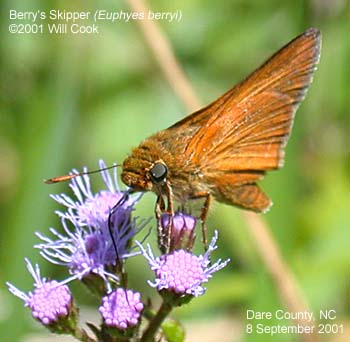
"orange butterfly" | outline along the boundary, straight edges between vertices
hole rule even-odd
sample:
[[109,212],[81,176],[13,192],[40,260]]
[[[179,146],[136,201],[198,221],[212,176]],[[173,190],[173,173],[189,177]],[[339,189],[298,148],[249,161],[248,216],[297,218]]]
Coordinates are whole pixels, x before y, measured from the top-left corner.
[[123,163],[121,177],[124,183],[136,191],[154,191],[158,197],[157,203],[158,213],[164,209],[164,195],[168,201],[168,211],[173,212],[173,198],[183,203],[188,199],[205,198],[205,204],[201,219],[205,220],[211,197],[221,202],[257,212],[263,212],[270,208],[271,201],[255,182],[264,177],[266,171],[274,170],[282,167],[284,160],[284,150],[292,129],[294,114],[305,96],[320,57],[321,35],[317,29],[310,28],[276,53],[258,69],[211,104],[186,117],[172,126],[153,135],[142,142]]

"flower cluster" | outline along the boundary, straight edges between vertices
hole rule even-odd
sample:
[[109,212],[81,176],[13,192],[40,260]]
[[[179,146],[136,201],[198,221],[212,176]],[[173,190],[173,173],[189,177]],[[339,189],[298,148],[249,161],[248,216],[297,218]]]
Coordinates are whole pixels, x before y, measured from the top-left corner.
[[[70,275],[63,281],[49,280],[41,277],[39,266],[34,266],[26,259],[27,269],[34,279],[34,290],[28,293],[18,290],[12,283],[7,283],[9,290],[15,295],[23,300],[25,305],[31,309],[33,317],[54,332],[71,334],[78,339],[86,341],[108,341],[119,335],[126,341],[141,337],[140,325],[144,312],[149,320],[149,307],[143,303],[140,293],[128,288],[125,271],[125,259],[139,255],[144,255],[155,275],[154,282],[148,281],[149,285],[157,289],[167,304],[159,309],[159,314],[150,320],[149,327],[141,334],[146,341],[159,327],[162,321],[155,317],[166,317],[163,308],[170,309],[181,304],[184,298],[188,301],[192,298],[202,295],[206,290],[203,286],[215,272],[226,266],[229,260],[216,262],[211,265],[210,255],[216,248],[218,233],[216,232],[206,252],[198,256],[191,252],[195,238],[196,219],[190,215],[180,212],[173,215],[163,214],[158,223],[169,236],[164,237],[170,242],[169,252],[155,257],[149,244],[145,247],[138,241],[133,242],[135,235],[143,229],[148,221],[135,219],[132,214],[139,197],[131,196],[129,190],[121,191],[118,185],[116,167],[111,175],[104,162],[100,161],[99,166],[106,189],[93,193],[87,169],[79,176],[72,178],[70,185],[74,198],[63,194],[50,196],[57,202],[65,207],[65,211],[55,211],[61,220],[63,233],[51,227],[52,238],[40,233],[35,233],[42,242],[35,246],[46,260],[54,264],[64,266]],[[100,297],[101,303],[99,309],[102,319],[100,327],[89,325],[96,337],[92,337],[78,326],[78,311],[67,284],[74,280],[79,280]]]
[[49,281],[45,278],[41,278],[39,266],[37,264],[33,267],[29,260],[25,259],[28,271],[34,279],[34,284],[35,290],[27,294],[19,290],[11,284],[7,283],[10,291],[24,301],[25,305],[31,308],[33,317],[40,321],[42,324],[47,325],[55,323],[60,319],[58,318],[68,316],[73,304],[73,298],[68,287],[69,286],[59,284],[56,280]]
[[177,249],[191,249],[193,246],[195,238],[195,229],[197,221],[195,217],[185,213],[181,212],[175,212],[172,218],[168,213],[163,213],[160,219],[160,224],[162,231],[165,236],[169,234],[170,240],[170,250]]
[[140,314],[144,307],[144,305],[141,300],[141,296],[139,292],[133,292],[132,290],[128,290],[119,288],[117,290],[102,298],[102,304],[99,309],[102,316],[106,325],[110,327],[116,327],[122,330],[136,325],[139,323]]
[[201,285],[206,282],[207,282],[213,273],[223,268],[229,263],[229,259],[223,262],[219,259],[217,262],[210,266],[210,254],[217,248],[216,243],[218,237],[218,233],[216,230],[214,236],[205,254],[204,255],[196,256],[191,252],[183,250],[176,250],[169,254],[164,254],[156,258],[153,254],[149,244],[146,249],[139,245],[143,255],[147,259],[152,270],[154,270],[156,278],[153,284],[150,280],[148,283],[153,287],[156,287],[158,291],[165,289],[171,292],[182,295],[188,294],[197,297],[203,294],[206,289]]
[[[100,172],[107,189],[94,194],[91,188],[89,176],[85,174],[81,177],[73,178],[70,186],[77,200],[74,200],[64,194],[50,196],[68,209],[64,212],[55,211],[61,218],[62,226],[66,235],[61,234],[51,227],[51,232],[56,238],[52,239],[40,233],[36,234],[44,243],[36,245],[43,257],[53,263],[66,266],[72,275],[69,280],[76,279],[80,280],[92,274],[97,275],[105,281],[106,286],[110,289],[109,282],[112,278],[116,283],[120,279],[114,273],[114,268],[118,260],[138,254],[130,252],[129,248],[130,242],[134,235],[143,227],[143,223],[136,225],[136,219],[131,219],[131,213],[138,198],[130,198],[127,193],[120,191],[117,181],[116,169],[114,169],[113,179],[107,170]],[[104,162],[100,160],[99,169],[106,169]],[[108,217],[113,208],[114,212],[111,218]]]

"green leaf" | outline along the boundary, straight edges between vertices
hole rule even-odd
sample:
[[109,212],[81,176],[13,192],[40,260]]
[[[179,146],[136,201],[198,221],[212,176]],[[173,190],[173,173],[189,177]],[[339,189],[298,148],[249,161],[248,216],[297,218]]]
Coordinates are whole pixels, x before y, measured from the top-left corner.
[[167,319],[162,325],[162,329],[164,336],[168,342],[183,342],[185,339],[185,331],[183,327],[178,321],[171,319]]

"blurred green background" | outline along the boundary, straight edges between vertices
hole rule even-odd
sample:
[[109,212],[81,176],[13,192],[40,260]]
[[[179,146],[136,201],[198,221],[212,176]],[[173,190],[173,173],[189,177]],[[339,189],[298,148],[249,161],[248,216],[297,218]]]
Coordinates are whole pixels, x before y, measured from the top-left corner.
[[[104,8],[111,11],[131,11],[123,1],[1,1],[0,110],[0,341],[33,341],[49,334],[33,320],[21,301],[8,293],[3,283],[8,280],[27,292],[32,289],[32,279],[26,271],[23,259],[26,255],[34,262],[40,262],[43,274],[58,279],[67,277],[66,270],[43,261],[32,247],[37,241],[33,231],[47,232],[50,226],[58,227],[59,223],[53,211],[59,207],[48,197],[49,193],[68,192],[67,184],[49,186],[42,184],[42,179],[65,173],[73,168],[96,168],[98,159],[102,158],[109,164],[122,161],[133,146],[152,133],[170,125],[187,114],[185,108],[168,84],[144,41],[136,23],[120,21],[99,23],[99,35],[9,34],[9,9],[22,11],[60,9],[92,12]],[[273,200],[274,206],[265,216],[287,262],[295,273],[312,310],[335,309],[337,314],[336,323],[343,323],[348,335],[324,335],[324,341],[346,341],[349,337],[350,315],[350,175],[349,169],[350,123],[350,39],[349,20],[350,6],[348,1],[308,0],[284,1],[275,0],[205,1],[175,1],[171,3],[155,0],[150,2],[151,9],[163,12],[182,10],[182,20],[178,22],[159,21],[174,48],[174,52],[204,104],[213,100],[260,65],[264,60],[297,35],[312,26],[319,28],[323,35],[321,62],[307,97],[297,114],[292,135],[286,150],[286,163],[283,169],[267,176],[261,185]],[[298,336],[280,335],[274,337],[245,334],[246,310],[273,311],[284,307],[258,254],[237,209],[216,204],[210,216],[209,235],[216,228],[220,229],[219,248],[214,257],[231,258],[231,265],[217,274],[209,283],[206,295],[193,301],[190,305],[173,312],[189,330],[188,341],[296,341]],[[153,277],[139,258],[129,264],[131,285],[152,297],[153,293],[146,284],[146,279]],[[95,310],[98,304],[79,284],[71,284],[79,302]],[[154,195],[146,194],[138,206],[138,215],[145,217],[153,215]],[[64,341],[61,336],[53,341]],[[275,321],[266,324],[279,324]]]

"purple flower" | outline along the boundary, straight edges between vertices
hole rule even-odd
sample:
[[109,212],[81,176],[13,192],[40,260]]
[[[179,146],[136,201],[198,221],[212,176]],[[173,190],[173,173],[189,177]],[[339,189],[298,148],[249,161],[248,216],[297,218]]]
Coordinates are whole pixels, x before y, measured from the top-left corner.
[[108,295],[102,298],[102,305],[98,308],[103,318],[105,325],[109,327],[115,327],[122,330],[135,326],[139,323],[140,315],[144,307],[143,303],[141,301],[141,296],[139,292],[134,292],[131,290],[126,290],[122,288],[119,288],[114,291]]
[[[53,263],[67,267],[72,276],[68,281],[74,279],[81,279],[85,276],[91,273],[98,275],[107,282],[108,277],[118,282],[118,277],[110,272],[110,268],[116,265],[117,257],[112,242],[109,231],[90,227],[81,227],[76,223],[72,230],[69,229],[65,219],[62,219],[62,226],[65,232],[66,236],[62,235],[52,228],[50,230],[57,239],[55,240],[48,238],[37,232],[36,235],[45,242],[34,246],[42,251],[39,252],[44,258]],[[134,222],[130,223],[126,221],[124,225],[119,232],[120,236],[115,236],[115,240],[117,245],[118,257],[123,259],[138,254],[137,252],[131,253],[127,253],[127,247],[128,241],[135,235]]]
[[[179,212],[175,212],[172,218],[172,224],[170,238],[170,250],[178,249],[183,248],[187,249],[191,249],[193,246],[195,238],[195,229],[197,221],[195,217],[185,213]],[[160,224],[162,231],[162,237],[168,236],[168,231],[170,227],[170,216],[167,212],[161,215]],[[163,246],[166,242],[161,241],[159,246]]]
[[146,259],[148,260],[151,269],[155,271],[156,278],[154,282],[148,282],[151,286],[156,288],[160,291],[165,289],[173,293],[180,295],[188,294],[196,297],[205,293],[206,288],[201,285],[208,281],[212,274],[226,266],[230,260],[228,259],[223,262],[219,259],[216,263],[210,266],[210,254],[217,248],[216,243],[218,237],[218,233],[216,230],[208,248],[208,249],[204,255],[197,256],[188,251],[182,250],[177,250],[169,254],[165,254],[155,258],[148,244],[147,250],[142,247],[141,244],[137,243]]
[[[139,254],[130,252],[131,239],[147,222],[142,222],[136,226],[136,219],[129,216],[137,199],[128,199],[119,207],[115,210],[111,223],[113,237],[116,244],[117,254],[115,250],[108,226],[108,219],[110,211],[125,194],[118,189],[116,174],[115,168],[113,181],[108,171],[100,171],[108,191],[102,191],[94,195],[91,190],[89,178],[87,175],[73,179],[70,185],[78,201],[74,201],[64,194],[51,196],[58,202],[67,206],[68,210],[64,213],[58,212],[61,219],[64,235],[53,229],[49,229],[55,238],[51,239],[37,232],[36,235],[44,242],[35,246],[41,250],[41,255],[52,263],[66,266],[72,275],[67,281],[74,279],[81,279],[88,275],[93,274],[101,276],[110,291],[109,280],[117,281],[120,279],[115,274],[114,266],[122,259]],[[100,169],[105,167],[104,161],[100,161]]]
[[72,307],[73,299],[68,286],[61,284],[54,280],[50,281],[46,280],[46,278],[41,278],[39,266],[36,264],[34,269],[33,267],[28,259],[25,259],[28,270],[33,277],[35,281],[34,285],[36,289],[32,292],[26,293],[18,289],[9,282],[6,283],[11,293],[23,300],[26,306],[30,307],[33,317],[40,321],[43,325],[49,325],[55,323],[61,318],[68,317]]

